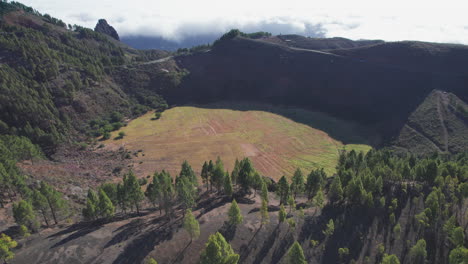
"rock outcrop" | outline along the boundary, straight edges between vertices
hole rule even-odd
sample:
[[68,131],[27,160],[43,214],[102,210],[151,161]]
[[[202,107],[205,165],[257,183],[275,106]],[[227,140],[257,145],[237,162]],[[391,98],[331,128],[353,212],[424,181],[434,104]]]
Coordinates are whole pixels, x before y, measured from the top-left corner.
[[109,25],[105,19],[100,19],[97,24],[94,30],[97,32],[99,32],[108,35],[117,40],[120,40],[119,36],[117,32],[113,27]]

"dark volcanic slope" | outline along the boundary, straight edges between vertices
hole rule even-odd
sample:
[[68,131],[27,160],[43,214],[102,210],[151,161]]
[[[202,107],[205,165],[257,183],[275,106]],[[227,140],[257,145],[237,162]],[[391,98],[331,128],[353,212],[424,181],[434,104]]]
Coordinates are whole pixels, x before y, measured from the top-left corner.
[[[433,45],[444,51],[435,54],[421,51],[419,55],[409,59],[404,55],[415,51],[408,51],[398,45],[381,44],[346,52],[337,50],[332,53],[293,48],[262,41],[237,37],[214,46],[212,51],[178,58],[178,63],[190,72],[180,87],[168,96],[171,102],[181,103],[194,102],[204,102],[220,100],[251,100],[304,107],[309,109],[327,112],[337,116],[375,125],[380,128],[386,138],[394,137],[400,130],[407,118],[433,89],[442,89],[456,93],[461,98],[466,97],[467,76],[461,69],[468,69],[468,49],[464,46],[442,45]],[[452,67],[438,67],[439,61],[444,61]],[[379,45],[385,52],[375,52]],[[460,70],[452,71],[453,67]]]
[[450,93],[439,91],[433,91],[415,111],[410,116],[408,121],[402,129],[396,141],[396,145],[412,151],[412,152],[419,153],[439,151],[460,152],[468,149],[468,116],[467,114],[468,106],[456,96]]

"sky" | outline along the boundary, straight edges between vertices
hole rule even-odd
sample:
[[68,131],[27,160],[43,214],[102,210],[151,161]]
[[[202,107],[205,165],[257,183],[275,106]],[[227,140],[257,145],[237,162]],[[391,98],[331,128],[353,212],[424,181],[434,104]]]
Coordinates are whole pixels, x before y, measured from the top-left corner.
[[468,0],[337,0],[228,0],[77,0],[19,0],[19,1],[40,11],[61,19],[68,24],[74,24],[94,28],[98,19],[103,18],[117,30],[120,36],[160,36],[170,40],[182,40],[188,36],[218,34],[225,32],[232,28],[238,28],[244,32],[266,31],[276,34],[298,34],[314,37],[344,37],[352,39],[380,39],[388,41],[413,40],[468,44]]

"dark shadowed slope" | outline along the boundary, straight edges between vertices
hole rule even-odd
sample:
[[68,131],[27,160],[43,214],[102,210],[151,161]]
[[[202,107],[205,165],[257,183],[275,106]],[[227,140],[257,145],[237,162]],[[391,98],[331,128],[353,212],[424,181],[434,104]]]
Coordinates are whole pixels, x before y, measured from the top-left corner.
[[460,152],[468,150],[468,116],[467,114],[468,108],[467,104],[451,93],[439,91],[433,91],[415,111],[410,116],[408,120],[402,129],[395,143],[399,147],[404,148],[416,153],[435,152],[433,151],[446,152]]

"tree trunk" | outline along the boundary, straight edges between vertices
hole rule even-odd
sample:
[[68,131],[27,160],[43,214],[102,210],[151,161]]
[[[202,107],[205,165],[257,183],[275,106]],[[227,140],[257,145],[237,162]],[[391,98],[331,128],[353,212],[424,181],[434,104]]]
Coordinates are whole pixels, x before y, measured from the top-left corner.
[[48,200],[49,208],[50,206],[51,211],[55,224],[58,224],[58,221],[57,220],[55,211],[49,200],[50,199],[46,199]]
[[49,224],[46,216],[45,211],[41,210],[44,220],[47,226],[48,228],[49,226]]
[[138,203],[135,203],[136,210],[138,215],[140,214],[139,209]]

